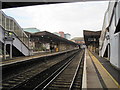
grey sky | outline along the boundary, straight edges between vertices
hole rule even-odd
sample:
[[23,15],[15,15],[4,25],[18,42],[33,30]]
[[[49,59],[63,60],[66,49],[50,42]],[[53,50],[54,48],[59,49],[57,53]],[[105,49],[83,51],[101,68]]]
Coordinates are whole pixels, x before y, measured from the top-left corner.
[[41,5],[25,7],[16,8],[6,9],[3,10],[6,14],[15,18],[22,28],[33,27],[35,27],[41,30],[42,31],[46,30],[47,31],[53,32],[64,31],[65,33],[69,33],[73,36],[71,37],[82,36],[83,36],[83,30],[90,30],[97,31],[102,29],[104,14],[108,6],[108,2],[99,1],[95,2],[91,1],[92,2],[86,2],[68,3],[61,4],[45,5]]

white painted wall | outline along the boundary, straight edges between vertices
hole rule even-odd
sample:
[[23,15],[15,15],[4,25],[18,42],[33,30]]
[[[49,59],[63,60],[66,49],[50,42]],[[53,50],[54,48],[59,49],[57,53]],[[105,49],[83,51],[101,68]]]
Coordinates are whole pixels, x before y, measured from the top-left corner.
[[[117,67],[118,68],[120,68],[120,37],[119,39],[120,35],[120,31],[119,33],[114,33],[117,25],[118,23],[119,18],[120,20],[120,16],[117,14],[120,13],[120,11],[118,11],[118,5],[115,10],[115,12],[112,19],[112,22],[110,26],[110,43],[111,47],[111,51],[110,55],[111,53],[110,60],[111,64]],[[119,2],[119,4],[120,4],[120,3]],[[115,19],[115,17],[116,17],[116,18]],[[116,21],[116,22],[115,23],[115,21]]]
[[[106,19],[109,23],[109,31],[108,33],[110,37],[110,40],[107,41],[104,37],[104,41],[101,41],[103,40],[102,34],[101,36],[102,40],[101,38],[100,41],[101,39],[100,44],[101,45],[100,49],[99,53],[100,51],[99,55],[103,57],[103,56],[105,52],[105,48],[106,48],[108,43],[110,43],[110,63],[114,66],[120,69],[120,32],[116,33],[114,33],[116,29],[116,27],[120,18],[120,1],[118,2],[117,3],[116,9],[115,7],[114,9],[115,2],[110,2],[108,9],[106,13],[109,13],[107,14],[106,14],[103,25],[103,29],[102,32],[106,35],[108,34],[105,32],[105,28],[108,28],[104,26],[108,26],[106,24]],[[113,10],[115,10],[114,15],[113,13],[113,17],[111,17],[112,15]],[[111,24],[110,22],[111,20]]]

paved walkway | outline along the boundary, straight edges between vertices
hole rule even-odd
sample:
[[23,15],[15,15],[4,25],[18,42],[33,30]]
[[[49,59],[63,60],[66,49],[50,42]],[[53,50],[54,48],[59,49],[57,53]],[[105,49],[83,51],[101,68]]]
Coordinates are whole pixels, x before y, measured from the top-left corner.
[[41,53],[36,53],[35,55],[29,56],[16,57],[12,59],[2,60],[0,62],[1,66],[2,65],[10,64],[23,61],[32,59],[37,58],[38,58],[50,55],[58,53],[59,52],[52,52],[54,53],[48,52],[45,53],[45,52]]
[[43,52],[37,53],[35,55],[31,56],[26,56],[20,57],[16,57],[12,59],[2,60],[0,62],[0,66],[6,65],[14,63],[21,62],[27,60],[38,58],[43,57],[50,56],[62,53],[64,53],[72,50],[66,50],[68,51],[55,52],[50,53],[52,52],[45,52],[41,53]]
[[[100,57],[96,54],[92,53],[86,49],[86,83],[84,81],[84,84],[86,84],[86,89],[87,88],[97,88],[110,89],[115,90],[113,89],[117,90],[120,90],[120,72],[111,65],[109,61],[105,59]],[[85,76],[84,74],[83,77]]]
[[100,82],[97,74],[94,66],[91,58],[89,55],[89,54],[86,50],[86,65],[87,79],[87,88],[102,88],[102,86]]

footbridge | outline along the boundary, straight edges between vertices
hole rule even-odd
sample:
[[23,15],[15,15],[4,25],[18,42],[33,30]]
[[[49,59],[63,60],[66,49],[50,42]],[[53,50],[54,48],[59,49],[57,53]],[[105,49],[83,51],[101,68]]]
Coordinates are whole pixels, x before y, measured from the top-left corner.
[[7,52],[10,56],[11,59],[13,56],[27,56],[31,55],[31,51],[29,47],[29,38],[22,29],[19,25],[14,18],[11,17],[6,15],[3,11],[0,11],[0,35],[1,33],[0,38],[1,47],[2,45],[3,47],[1,48],[2,52],[3,56],[4,54],[4,59],[6,59],[6,54]]

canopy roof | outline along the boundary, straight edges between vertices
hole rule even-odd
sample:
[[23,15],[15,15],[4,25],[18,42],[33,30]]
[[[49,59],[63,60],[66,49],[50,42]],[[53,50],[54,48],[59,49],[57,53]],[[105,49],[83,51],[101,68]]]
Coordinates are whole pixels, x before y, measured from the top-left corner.
[[36,41],[41,41],[47,43],[67,43],[73,45],[79,45],[76,43],[71,41],[56,35],[47,31],[43,31],[41,32],[33,33],[29,33],[27,34],[31,34],[31,38],[34,39],[38,40]]

